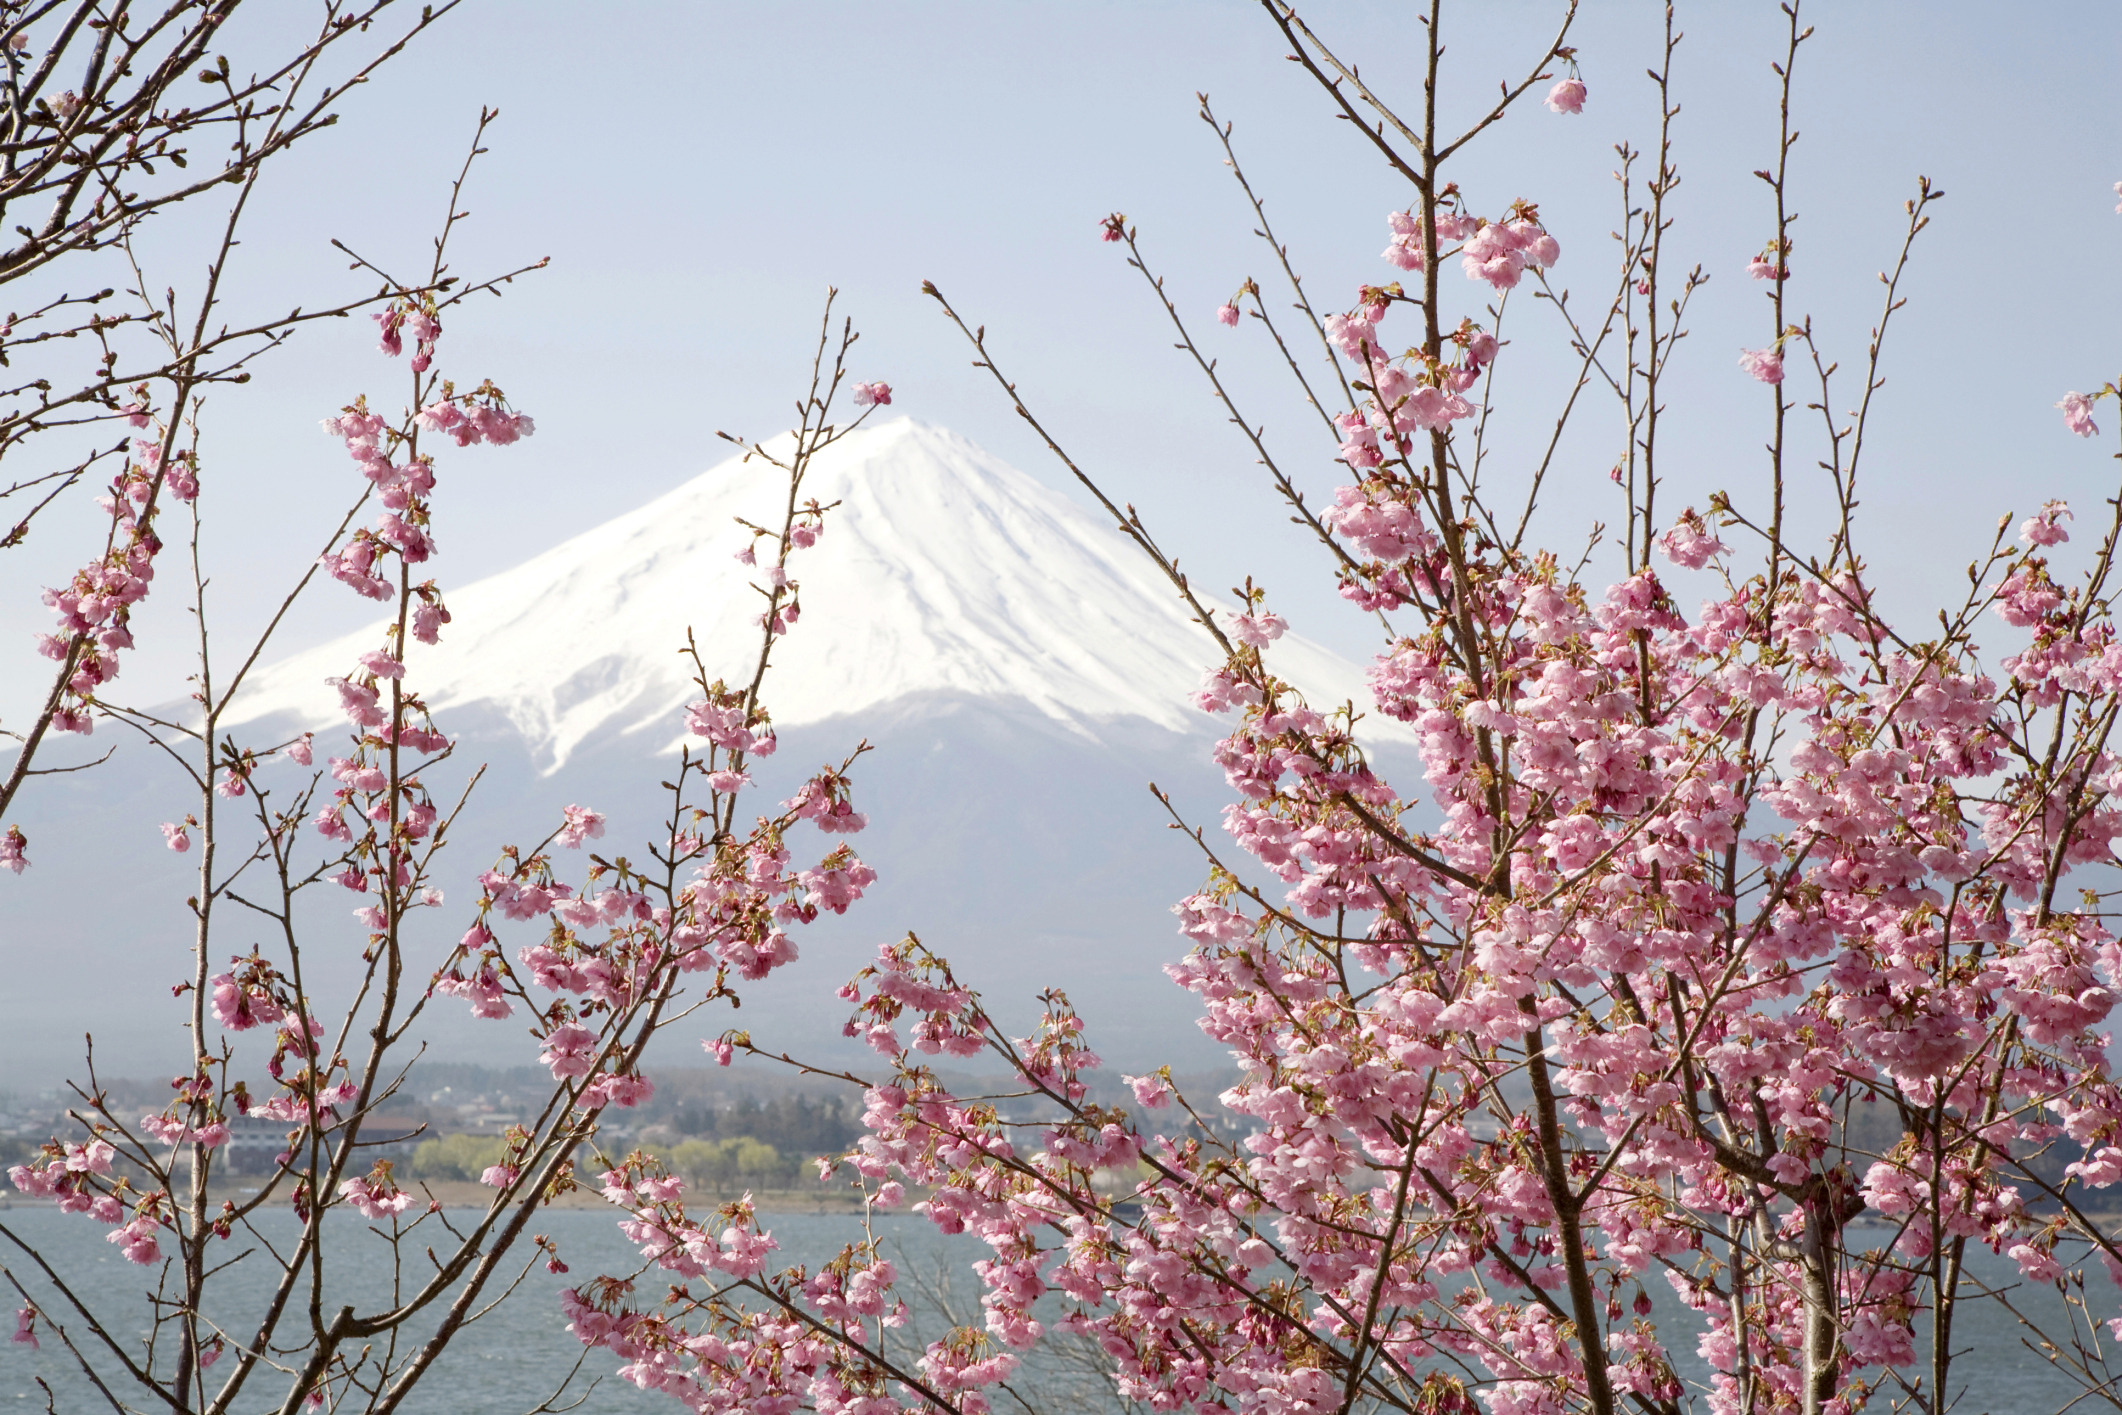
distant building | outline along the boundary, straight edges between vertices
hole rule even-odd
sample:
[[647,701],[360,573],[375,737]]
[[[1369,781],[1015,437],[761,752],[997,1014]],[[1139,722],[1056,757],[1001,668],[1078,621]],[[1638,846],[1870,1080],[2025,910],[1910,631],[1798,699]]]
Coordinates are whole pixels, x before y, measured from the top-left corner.
[[[250,1116],[232,1118],[223,1163],[227,1172],[238,1175],[260,1175],[272,1173],[288,1146],[290,1133],[297,1129],[287,1123]],[[348,1174],[363,1173],[377,1159],[389,1159],[398,1164],[409,1159],[414,1148],[428,1134],[421,1121],[412,1118],[378,1114],[366,1118],[356,1152],[360,1160],[348,1166]]]

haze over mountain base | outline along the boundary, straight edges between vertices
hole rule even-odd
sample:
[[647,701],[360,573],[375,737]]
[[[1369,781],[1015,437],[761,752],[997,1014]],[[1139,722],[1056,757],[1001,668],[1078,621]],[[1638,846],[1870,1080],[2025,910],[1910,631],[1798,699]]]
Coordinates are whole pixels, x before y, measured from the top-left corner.
[[[880,879],[847,914],[792,931],[802,957],[761,983],[739,986],[743,1008],[712,1007],[671,1033],[671,1042],[747,1027],[758,1044],[843,1064],[874,1056],[839,1034],[848,1009],[833,993],[884,943],[915,931],[1021,1035],[1036,1017],[1040,989],[1060,986],[1084,1009],[1095,1047],[1115,1066],[1208,1065],[1222,1056],[1193,1026],[1194,1002],[1161,972],[1186,951],[1168,908],[1206,874],[1199,849],[1172,829],[1145,785],[1152,778],[1213,823],[1222,777],[1207,761],[1205,736],[1117,724],[1108,742],[1088,742],[1020,703],[935,695],[851,719],[792,730],[761,780],[763,797],[868,737],[874,746],[852,773],[872,827],[850,840]],[[128,786],[129,773],[83,773],[77,786],[37,793],[23,823],[38,847],[35,867],[11,885],[4,955],[14,997],[37,1001],[0,1032],[0,1065],[14,1085],[47,1085],[81,1072],[82,1033],[94,1031],[99,1071],[112,1075],[177,1074],[190,1049],[170,987],[188,977],[197,855],[169,853],[154,826],[185,804],[173,770],[149,766],[161,787]],[[423,980],[471,921],[477,876],[507,843],[535,844],[573,801],[606,811],[611,825],[595,850],[644,862],[669,798],[656,786],[672,764],[653,753],[584,753],[550,776],[536,774],[519,740],[479,730],[461,737],[456,758],[431,777],[460,782],[482,761],[489,767],[444,851],[443,906],[410,919],[406,933]],[[309,889],[304,921],[306,982],[334,994],[352,975],[367,934],[350,913],[364,898],[328,884]],[[536,1063],[522,1020],[476,1021],[460,1001],[436,998],[422,1029],[434,1058],[504,1066]],[[215,912],[216,970],[254,943],[273,954],[277,925],[225,900]],[[495,924],[510,951],[543,935],[539,922]],[[793,848],[820,853],[832,843],[800,829]],[[700,1052],[662,1053],[672,1064],[701,1065]],[[266,899],[265,879],[237,891]],[[84,919],[76,900],[105,901]],[[581,859],[555,851],[563,871]]]

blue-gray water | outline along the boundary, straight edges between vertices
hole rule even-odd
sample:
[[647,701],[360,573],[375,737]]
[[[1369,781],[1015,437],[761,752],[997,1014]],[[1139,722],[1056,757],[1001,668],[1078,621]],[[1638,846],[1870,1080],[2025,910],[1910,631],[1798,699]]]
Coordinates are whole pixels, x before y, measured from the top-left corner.
[[[638,1260],[605,1211],[568,1209],[541,1215],[534,1228],[555,1238],[572,1271],[558,1277],[537,1266],[515,1296],[456,1342],[406,1406],[409,1415],[524,1415],[550,1396],[581,1351],[565,1330],[554,1293],[603,1272],[630,1273]],[[1955,1385],[1966,1387],[1953,1408],[1969,1415],[2053,1415],[2083,1393],[2083,1388],[2022,1345],[2023,1328],[1985,1303],[1963,1306],[1955,1345],[1969,1349],[1954,1365]],[[115,1316],[114,1334],[124,1341],[140,1342],[146,1335],[145,1288],[153,1270],[133,1266],[105,1241],[102,1224],[37,1205],[0,1212],[0,1222],[37,1248],[94,1304]],[[924,1220],[888,1214],[877,1219],[878,1234],[903,1270],[931,1288],[942,1277],[960,1314],[977,1317],[977,1286],[964,1266],[987,1251],[975,1240],[942,1238]],[[46,1408],[35,1377],[51,1383],[60,1415],[109,1409],[83,1379],[57,1339],[47,1331],[41,1352],[0,1341],[0,1399],[16,1410]],[[845,1215],[781,1214],[769,1220],[781,1248],[775,1263],[819,1262],[859,1235],[859,1220]],[[1046,1415],[1082,1415],[1079,1407],[1104,1403],[1098,1384],[1080,1365],[1064,1360],[1015,1382]],[[349,1287],[342,1299],[362,1306],[388,1294],[387,1251],[350,1219],[338,1239]],[[603,1378],[579,1409],[585,1415],[680,1410],[676,1402],[632,1388],[613,1376],[618,1360],[598,1351],[584,1365],[583,1376]],[[226,1273],[225,1312],[247,1314],[260,1308],[273,1275],[253,1258]],[[1682,1377],[1692,1384],[1707,1376],[1688,1336],[1675,1326],[1668,1337]],[[1996,1286],[2018,1281],[2013,1265],[1977,1248],[1972,1275]],[[2012,1297],[2026,1311],[2050,1318],[2062,1307],[2053,1291],[2020,1285]],[[2122,1312],[2114,1287],[2101,1276],[2089,1278],[2085,1295],[2097,1317]],[[942,1322],[930,1298],[909,1294],[917,1309],[913,1339],[922,1343],[940,1333]],[[1648,1284],[1661,1324],[1692,1322],[1660,1280]],[[50,1312],[63,1310],[27,1276],[19,1251],[0,1241],[0,1262],[21,1277]],[[244,1401],[245,1410],[277,1405],[286,1382],[253,1380],[257,1401]],[[2073,1409],[2114,1408],[2096,1396]],[[120,1387],[128,1408],[149,1408]],[[645,1292],[661,1286],[654,1274],[643,1279]],[[1871,1408],[1888,1409],[1885,1390]]]

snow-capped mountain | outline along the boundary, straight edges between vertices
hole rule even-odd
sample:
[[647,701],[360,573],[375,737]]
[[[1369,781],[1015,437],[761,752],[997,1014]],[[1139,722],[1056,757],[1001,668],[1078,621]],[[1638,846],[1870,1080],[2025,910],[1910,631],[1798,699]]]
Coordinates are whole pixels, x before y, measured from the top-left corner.
[[[802,493],[834,508],[818,543],[792,560],[806,617],[776,648],[766,701],[782,729],[865,713],[924,693],[1012,701],[1083,732],[1124,717],[1181,732],[1207,723],[1187,702],[1216,651],[1164,580],[1115,529],[956,434],[905,417],[849,435],[811,463]],[[546,770],[557,769],[595,738],[645,735],[658,746],[675,743],[676,710],[693,694],[680,648],[690,627],[711,673],[746,678],[759,645],[757,571],[733,558],[749,538],[733,518],[773,524],[787,485],[779,468],[737,456],[647,504],[500,574],[446,593],[453,619],[437,648],[412,647],[408,674],[447,731],[451,709],[477,704],[497,711]],[[321,727],[340,719],[327,679],[349,672],[358,653],[382,645],[380,626],[290,657],[259,677],[234,708],[236,722],[286,714]],[[1347,662],[1292,635],[1270,650],[1279,671],[1325,701],[1360,693],[1360,676]]]
[[[1213,827],[1232,794],[1208,752],[1219,725],[1188,701],[1216,649],[1159,575],[1114,528],[951,432],[903,419],[852,434],[813,463],[802,494],[836,506],[819,541],[792,561],[805,614],[778,646],[765,694],[782,749],[754,765],[761,811],[866,739],[873,748],[853,771],[856,802],[872,825],[850,841],[880,877],[858,906],[801,931],[802,962],[745,991],[741,1015],[702,1015],[703,1034],[740,1022],[763,1041],[810,1056],[843,1044],[836,987],[885,943],[910,930],[949,958],[1009,1027],[1030,1026],[1041,988],[1061,986],[1081,1005],[1101,1053],[1127,1067],[1216,1064],[1222,1054],[1192,1026],[1198,1009],[1161,971],[1185,952],[1169,909],[1203,880],[1207,862],[1144,788],[1155,781],[1188,823]],[[734,517],[767,524],[787,485],[776,468],[734,458],[653,501],[487,580],[444,588],[453,617],[438,646],[412,645],[407,676],[458,750],[422,774],[445,800],[485,769],[451,832],[438,877],[447,904],[415,921],[414,952],[438,962],[465,928],[481,872],[505,845],[541,840],[571,802],[607,813],[605,851],[643,860],[670,807],[659,788],[694,690],[681,648],[690,627],[711,673],[746,676],[759,648],[757,571],[733,558],[748,537]],[[74,1062],[85,1030],[113,1075],[150,1075],[188,1056],[168,988],[189,973],[194,856],[169,853],[155,824],[197,808],[183,781],[151,755],[131,768],[58,777],[27,799],[35,868],[7,884],[0,962],[37,1014],[0,1033],[0,1067],[46,1079]],[[223,720],[241,742],[282,741],[290,730],[317,729],[319,758],[342,751],[347,727],[329,683],[384,643],[381,623],[263,669]],[[312,986],[359,958],[352,897],[327,884],[303,895]],[[1270,664],[1320,703],[1369,698],[1356,666],[1290,634],[1268,649]],[[520,1065],[516,1034],[445,1005],[430,1011],[429,1056]],[[220,910],[217,936],[228,950],[281,947],[271,926],[240,910]],[[1372,714],[1365,731],[1390,751],[1406,729]],[[680,1042],[661,1064],[699,1064]],[[80,902],[107,900],[84,927]]]

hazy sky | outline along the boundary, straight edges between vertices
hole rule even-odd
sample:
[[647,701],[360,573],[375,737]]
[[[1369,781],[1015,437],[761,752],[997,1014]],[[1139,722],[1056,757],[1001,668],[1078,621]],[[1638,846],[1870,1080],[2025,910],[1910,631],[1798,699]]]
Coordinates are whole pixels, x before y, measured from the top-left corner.
[[[1139,278],[1094,233],[1100,215],[1123,209],[1270,437],[1318,495],[1334,483],[1330,443],[1287,391],[1257,326],[1224,331],[1209,314],[1249,274],[1283,297],[1192,96],[1209,91],[1320,305],[1346,306],[1357,283],[1386,279],[1384,213],[1412,198],[1309,85],[1258,8],[1244,3],[570,4],[473,0],[345,106],[345,122],[280,165],[261,191],[232,308],[279,308],[356,289],[329,236],[402,268],[416,264],[482,102],[503,112],[476,175],[456,269],[474,275],[550,254],[552,268],[450,320],[443,352],[456,375],[495,378],[539,423],[530,444],[443,458],[436,571],[446,586],[487,574],[666,489],[720,457],[715,428],[765,435],[784,427],[828,281],[865,333],[856,371],[894,383],[898,410],[959,430],[1056,486],[1064,482],[916,286],[932,277],[974,321],[1064,442],[1216,587],[1255,572],[1307,633],[1364,653],[1370,628],[1343,614],[1240,441],[1179,354]],[[2096,5],[1997,6],[1844,3],[1807,8],[1819,30],[1799,64],[1794,305],[1853,368],[1918,172],[1949,191],[1919,249],[1889,360],[1865,494],[1872,561],[1912,606],[1964,564],[1998,514],[2062,493],[2089,504],[2112,485],[2104,448],[2066,436],[2052,403],[2111,374],[2117,303],[2112,13]],[[1682,6],[1677,253],[1709,272],[1671,390],[1668,504],[1760,492],[1766,396],[1734,363],[1773,332],[1743,265],[1771,230],[1766,190],[1748,173],[1772,158],[1781,17],[1773,3]],[[375,356],[365,326],[308,328],[248,389],[217,394],[206,416],[208,548],[228,640],[312,557],[355,477],[316,421],[363,390],[395,407],[403,373]],[[1529,105],[1491,133],[1459,174],[1477,210],[1533,198],[1564,247],[1556,278],[1592,305],[1611,287],[1614,143],[1652,141],[1656,7],[1594,0],[1574,37],[1592,98],[1577,118]],[[17,722],[44,681],[29,638],[49,620],[36,595],[84,558],[95,523],[84,499],[0,560],[0,721]],[[1493,2],[1447,8],[1447,111],[1469,112],[1545,43],[1558,6]],[[1508,485],[1554,416],[1557,338],[1553,312],[1522,300],[1509,313],[1493,478]],[[1544,526],[1557,546],[1580,546],[1586,519],[1619,511],[1604,476],[1621,444],[1609,407],[1590,399],[1557,467]],[[1419,34],[1408,5],[1321,5],[1315,20],[1387,92],[1412,101]],[[178,688],[184,627],[167,584],[144,613],[122,686],[142,702]],[[289,646],[366,620],[369,606],[328,584],[289,623]],[[149,248],[156,279],[181,283],[192,262],[177,220]],[[1446,288],[1472,312],[1484,293],[1452,272]]]

